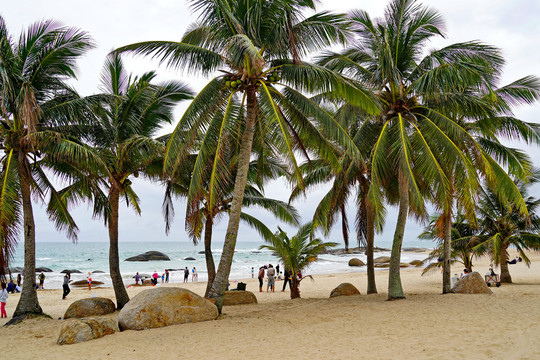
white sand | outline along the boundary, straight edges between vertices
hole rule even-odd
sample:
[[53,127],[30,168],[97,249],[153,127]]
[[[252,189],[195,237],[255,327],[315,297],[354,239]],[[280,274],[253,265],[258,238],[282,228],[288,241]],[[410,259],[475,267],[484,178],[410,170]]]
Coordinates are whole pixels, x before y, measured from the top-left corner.
[[[247,279],[247,290],[254,291],[260,304],[225,307],[223,316],[215,321],[178,325],[142,331],[125,331],[81,344],[58,346],[56,342],[62,321],[58,321],[71,302],[90,296],[88,290],[73,288],[68,300],[61,301],[61,290],[38,291],[41,307],[56,320],[41,319],[29,320],[19,325],[0,329],[1,357],[7,359],[237,359],[397,359],[540,359],[540,255],[534,254],[531,269],[523,263],[509,266],[515,284],[493,288],[493,295],[441,295],[441,273],[437,272],[427,276],[420,276],[421,268],[402,269],[402,281],[407,300],[386,302],[387,271],[377,271],[377,283],[379,294],[366,296],[366,273],[323,275],[314,276],[315,281],[305,280],[301,285],[302,299],[290,300],[288,291],[281,293],[282,282],[277,282],[278,293],[259,293],[257,279]],[[330,291],[342,282],[349,282],[358,287],[362,295],[329,299]],[[185,287],[200,294],[204,293],[206,283],[188,283]],[[113,289],[106,288],[91,290],[97,295],[114,299]],[[476,261],[475,270],[484,275],[490,262],[485,260]],[[19,295],[10,295],[7,306],[9,317],[15,308]],[[145,288],[128,288],[129,295],[133,296]],[[183,286],[183,284],[169,284],[165,286]],[[462,272],[457,265],[454,272]]]

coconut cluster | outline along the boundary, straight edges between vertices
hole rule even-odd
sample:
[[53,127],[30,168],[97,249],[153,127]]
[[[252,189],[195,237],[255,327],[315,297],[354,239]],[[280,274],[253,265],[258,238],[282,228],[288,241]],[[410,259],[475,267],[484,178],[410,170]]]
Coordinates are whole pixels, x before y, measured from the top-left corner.
[[280,80],[281,78],[278,72],[274,71],[274,72],[267,74],[267,80],[271,82],[275,82]]
[[244,84],[246,84],[248,80],[244,80],[244,81],[240,78],[233,76],[227,76],[225,77],[224,78],[226,87],[232,89],[236,89]]

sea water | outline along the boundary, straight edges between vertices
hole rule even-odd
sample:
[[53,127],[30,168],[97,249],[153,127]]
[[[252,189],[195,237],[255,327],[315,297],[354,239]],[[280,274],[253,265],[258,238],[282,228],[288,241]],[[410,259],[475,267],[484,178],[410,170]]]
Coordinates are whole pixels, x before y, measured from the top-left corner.
[[[142,275],[150,276],[155,270],[161,276],[165,269],[180,269],[170,272],[170,282],[178,283],[183,281],[183,270],[186,266],[190,271],[189,281],[191,281],[191,270],[195,267],[198,273],[198,281],[207,281],[206,263],[203,244],[195,245],[189,242],[119,242],[120,269],[124,283],[128,285],[134,283],[133,277],[138,272]],[[45,288],[61,288],[63,277],[63,270],[78,270],[82,273],[72,273],[71,279],[75,281],[87,279],[88,273],[98,270],[105,273],[95,273],[91,275],[92,279],[104,282],[104,286],[111,286],[108,261],[109,246],[108,242],[84,242],[74,243],[66,242],[36,242],[36,267],[47,267],[54,271],[46,273]],[[276,266],[279,262],[270,250],[259,249],[262,241],[239,241],[237,243],[229,278],[231,282],[235,280],[250,278],[253,270],[256,277],[260,266],[270,264]],[[352,258],[358,258],[365,262],[367,257],[363,254],[347,254],[343,255],[321,254],[316,262],[311,263],[305,274],[319,274],[365,272],[366,267],[348,267],[348,261]],[[159,251],[169,256],[170,261],[129,262],[124,259],[152,250]],[[24,267],[24,252],[23,245],[19,244],[10,267]],[[223,242],[216,242],[212,246],[214,260],[217,270],[222,250]],[[425,254],[402,253],[402,262],[409,262],[416,259],[424,260]],[[389,252],[379,252],[374,256],[390,256]],[[184,260],[189,257],[196,260]],[[281,272],[283,268],[281,263]]]

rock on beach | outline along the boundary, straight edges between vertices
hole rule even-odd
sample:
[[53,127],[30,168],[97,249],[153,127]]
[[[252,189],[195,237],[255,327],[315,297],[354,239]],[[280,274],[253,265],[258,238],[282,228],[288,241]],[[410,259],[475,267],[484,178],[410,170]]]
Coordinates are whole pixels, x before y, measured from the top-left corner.
[[78,300],[74,302],[69,306],[64,315],[63,319],[76,318],[82,318],[92,316],[104,315],[112,313],[117,309],[114,303],[111,299],[100,297],[96,297],[94,298],[90,298]]
[[353,285],[349,283],[343,283],[331,291],[330,298],[334,297],[343,296],[360,295],[360,293],[358,289]]
[[141,292],[131,299],[120,312],[118,318],[118,323],[121,330],[141,330],[149,328],[157,328],[176,324],[196,322],[212,320],[216,319],[218,315],[218,311],[216,306],[202,297],[186,289],[180,288],[153,288]]
[[485,282],[484,278],[477,272],[472,272],[466,276],[456,282],[454,286],[451,291],[455,293],[466,294],[492,294],[492,291],[488,287]]
[[365,266],[365,263],[361,260],[357,258],[353,258],[349,260],[348,265],[351,266],[356,267],[361,266]]
[[257,304],[258,302],[255,294],[249,291],[241,291],[235,290],[237,291],[226,291],[224,295],[223,306],[235,305],[248,304]]
[[92,318],[80,320],[78,319],[67,320],[62,327],[57,342],[58,345],[64,345],[78,343],[94,339],[100,338],[106,335],[112,334],[118,330],[117,322],[113,319],[109,318]]

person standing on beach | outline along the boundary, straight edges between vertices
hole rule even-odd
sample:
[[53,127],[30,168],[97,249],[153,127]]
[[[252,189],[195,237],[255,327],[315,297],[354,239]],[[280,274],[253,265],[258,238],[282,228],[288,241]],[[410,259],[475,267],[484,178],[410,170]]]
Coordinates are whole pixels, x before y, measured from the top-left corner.
[[38,277],[39,281],[39,287],[40,289],[44,289],[44,281],[46,276],[45,276],[43,272],[42,271]]
[[285,268],[284,273],[284,282],[282,290],[282,292],[284,292],[286,288],[287,282],[289,285],[289,291],[291,288],[291,277],[292,275],[288,268]]
[[274,293],[275,277],[275,270],[272,265],[273,264],[269,264],[267,272],[267,292],[269,291],[269,287]]
[[17,276],[17,286],[21,287],[19,286],[21,286],[22,278],[21,274],[19,273]]
[[197,282],[198,280],[198,274],[196,268],[197,267],[193,267],[192,272],[192,282]]
[[188,282],[189,272],[188,267],[185,267],[184,274],[184,283],[187,283]]
[[252,278],[254,278],[254,266],[253,268],[252,266],[251,271]]
[[280,268],[279,264],[277,264],[275,269],[276,273],[276,275],[279,279],[280,272]]
[[71,282],[70,277],[70,273],[66,273],[64,277],[63,286],[63,295],[62,300],[66,299],[66,296],[70,293],[70,289],[69,284]]
[[169,283],[169,273],[168,269],[165,269],[165,282],[168,283]]
[[261,266],[259,270],[258,277],[259,282],[259,286],[260,292],[262,292],[263,282],[263,281],[265,274],[265,267],[263,266]]
[[91,291],[92,278],[91,277],[91,272],[88,272],[87,281],[88,286],[88,290]]
[[6,288],[6,283],[4,282],[1,283],[0,298],[0,318],[7,318],[6,310],[5,308],[7,301],[8,296],[8,292]]
[[136,285],[140,284],[139,283],[140,277],[138,271],[135,276]]
[[157,271],[154,271],[153,275],[152,276],[152,282],[154,286],[157,285],[158,281],[159,274],[158,276]]

